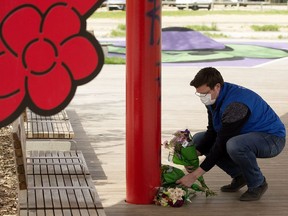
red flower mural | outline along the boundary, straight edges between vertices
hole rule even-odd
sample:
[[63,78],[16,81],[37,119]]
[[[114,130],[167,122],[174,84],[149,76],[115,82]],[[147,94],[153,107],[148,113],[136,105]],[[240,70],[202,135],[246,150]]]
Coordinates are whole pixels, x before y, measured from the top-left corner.
[[74,96],[77,86],[88,82],[98,75],[103,65],[104,61],[102,49],[97,40],[90,34],[86,30],[86,19],[100,6],[103,1],[87,0],[83,1],[77,0],[64,0],[60,1],[52,0],[47,1],[27,0],[10,1],[6,0],[0,2],[0,76],[0,126],[7,125],[17,118],[23,111],[27,107],[41,115],[53,115],[66,107]]

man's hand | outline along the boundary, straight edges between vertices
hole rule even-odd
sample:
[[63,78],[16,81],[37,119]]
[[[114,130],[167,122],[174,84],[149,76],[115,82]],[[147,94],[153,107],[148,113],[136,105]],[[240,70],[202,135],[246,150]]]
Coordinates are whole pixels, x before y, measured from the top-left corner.
[[205,171],[200,167],[198,168],[194,171],[186,175],[180,179],[176,181],[176,183],[186,187],[191,187],[194,182],[201,176],[205,174]]
[[192,185],[197,179],[197,178],[194,173],[193,171],[192,173],[190,173],[186,175],[180,179],[176,181],[176,183],[182,185],[182,186],[190,188]]

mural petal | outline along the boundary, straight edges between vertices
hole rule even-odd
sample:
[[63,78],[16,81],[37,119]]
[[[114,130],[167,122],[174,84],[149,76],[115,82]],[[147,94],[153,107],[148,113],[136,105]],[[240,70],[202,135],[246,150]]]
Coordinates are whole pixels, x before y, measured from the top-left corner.
[[31,74],[28,79],[28,83],[27,83],[29,95],[31,99],[35,106],[42,110],[51,110],[56,108],[66,101],[69,95],[74,92],[72,90],[72,84],[70,75],[64,67],[57,65],[54,69],[47,73],[43,75],[36,74],[36,75]]
[[34,8],[29,6],[24,6],[26,7],[21,7],[11,13],[7,16],[3,22],[2,30],[2,34],[3,42],[8,49],[15,55],[19,55],[23,50],[26,45],[32,40],[38,37],[39,33],[41,20],[41,16],[38,11]]
[[102,57],[102,52],[97,51],[90,41],[83,37],[74,37],[65,43],[62,48],[62,59],[63,61],[68,67],[72,73],[74,80],[78,80],[77,81],[88,78],[90,76],[94,73],[99,63],[99,58],[100,54]]
[[14,92],[19,91],[19,89],[24,89],[25,73],[25,71],[21,70],[22,66],[22,62],[18,59],[12,55],[8,53],[3,53],[5,54],[0,55],[0,66],[1,70],[0,89],[0,97],[4,97],[13,93]]
[[[2,108],[0,113],[0,124],[2,127],[3,121],[4,121],[9,118],[13,120],[16,118],[12,118],[16,111],[18,109],[24,98],[25,94],[24,90],[22,89],[7,97],[0,97],[0,107]],[[4,110],[3,108],[4,106],[5,108]]]
[[68,7],[63,5],[57,5],[59,6],[52,7],[48,12],[44,20],[43,27],[43,32],[47,38],[48,38],[54,42],[59,44],[64,40],[72,35],[78,34],[80,30],[81,25],[80,20],[77,14],[72,10]]

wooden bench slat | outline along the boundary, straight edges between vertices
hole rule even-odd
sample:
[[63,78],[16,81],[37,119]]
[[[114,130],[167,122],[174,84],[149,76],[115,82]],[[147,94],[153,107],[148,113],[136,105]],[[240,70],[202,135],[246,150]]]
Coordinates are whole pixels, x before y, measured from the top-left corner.
[[[52,191],[50,190],[43,190],[44,196],[45,209],[52,209],[53,207],[53,200]],[[42,173],[41,177],[42,177],[43,186],[45,187],[49,187],[50,185],[50,180],[48,175],[43,175]]]
[[[53,189],[51,190],[52,198],[53,208],[56,209],[61,209],[61,201],[60,194],[59,190],[55,189]],[[50,184],[53,188],[53,186],[57,186],[58,184],[57,185],[57,180],[55,175],[49,175]]]
[[54,211],[52,210],[45,210],[45,216],[54,216]]
[[70,122],[67,114],[65,110],[62,111],[57,114],[50,116],[41,116],[32,112],[31,110],[27,109],[26,112],[27,121],[25,124],[27,138],[31,138],[48,139],[46,138],[55,139],[70,139],[74,138],[74,132],[72,126]]
[[[23,125],[16,128],[19,133],[15,133],[14,144],[15,153],[17,165],[18,179],[21,180],[20,174],[24,175],[22,181],[26,182],[26,188],[21,188],[19,183],[20,192],[19,203],[20,215],[51,215],[55,216],[68,215],[98,215],[97,208],[101,208],[101,212],[105,215],[102,205],[97,193],[91,177],[88,171],[88,168],[82,153],[74,151],[29,151],[26,158],[26,133]],[[45,117],[30,113],[31,114],[26,115],[39,120]],[[45,129],[42,124],[38,122],[37,127],[41,133],[41,127]],[[37,134],[41,137],[43,133]],[[22,121],[20,118],[20,126]]]
[[73,216],[82,216],[80,212],[80,210],[76,209],[72,209],[71,212]]
[[[41,174],[39,173],[46,174],[89,174],[88,168],[82,153],[80,152],[71,151],[67,152],[45,152],[45,154],[44,155],[40,153],[35,153],[35,151],[33,151],[27,158],[27,174]],[[40,157],[46,158],[40,161],[35,159]],[[40,164],[42,165],[38,165],[38,163]]]
[[[79,206],[78,201],[77,195],[75,194],[75,190],[73,189],[68,189],[66,190],[68,199],[70,206],[70,208],[73,208],[78,209]],[[65,176],[64,181],[66,186],[73,186],[72,181],[70,176]]]
[[[27,209],[29,205],[30,210],[31,209],[36,209],[36,191],[32,190],[27,190],[27,202],[25,207],[23,204],[23,207],[21,207]],[[27,176],[28,182],[32,182],[30,183],[34,182],[34,176]]]
[[[39,209],[44,209],[45,207],[44,195],[44,191],[42,190],[37,190],[35,191],[36,197],[36,208]],[[37,186],[42,185],[42,177],[41,175],[37,175],[35,176],[34,177],[34,185]],[[29,186],[28,187],[29,189]]]

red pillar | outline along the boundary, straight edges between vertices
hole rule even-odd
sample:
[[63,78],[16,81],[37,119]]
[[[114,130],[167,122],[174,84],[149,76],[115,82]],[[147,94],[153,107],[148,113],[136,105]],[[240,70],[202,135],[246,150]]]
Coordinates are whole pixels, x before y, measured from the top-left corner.
[[126,22],[127,26],[126,45],[126,61],[126,132],[126,202],[136,204],[151,204],[156,191],[155,188],[160,186],[161,144],[161,49],[161,0],[126,0]]

